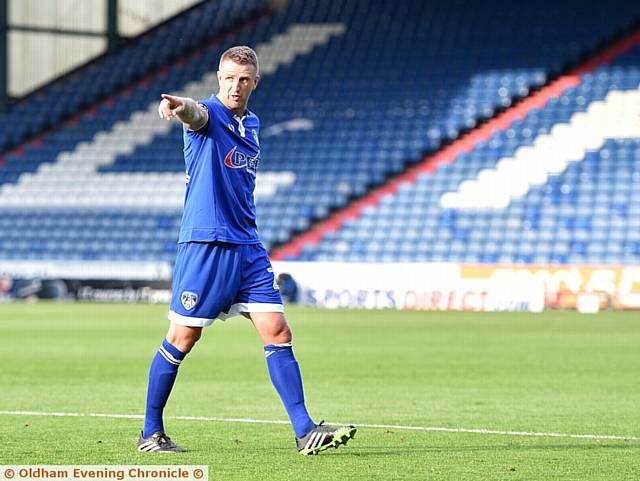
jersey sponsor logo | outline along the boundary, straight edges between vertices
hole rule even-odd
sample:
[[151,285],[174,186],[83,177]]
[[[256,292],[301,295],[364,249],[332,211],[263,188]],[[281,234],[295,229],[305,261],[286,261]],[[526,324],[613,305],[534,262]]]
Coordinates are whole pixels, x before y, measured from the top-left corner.
[[186,310],[190,310],[194,308],[198,301],[198,295],[192,292],[188,291],[184,291],[181,295],[181,302],[183,306]]
[[225,157],[224,164],[228,167],[232,169],[237,169],[246,168],[247,172],[255,175],[259,162],[259,154],[254,157],[252,157],[242,152],[238,151],[236,146],[234,146]]

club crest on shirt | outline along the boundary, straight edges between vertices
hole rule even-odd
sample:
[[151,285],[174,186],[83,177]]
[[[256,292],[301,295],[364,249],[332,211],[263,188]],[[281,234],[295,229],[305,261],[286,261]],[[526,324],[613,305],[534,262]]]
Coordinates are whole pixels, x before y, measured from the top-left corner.
[[181,295],[181,302],[183,306],[186,310],[190,310],[194,308],[198,301],[198,295],[192,292],[188,291],[184,291]]

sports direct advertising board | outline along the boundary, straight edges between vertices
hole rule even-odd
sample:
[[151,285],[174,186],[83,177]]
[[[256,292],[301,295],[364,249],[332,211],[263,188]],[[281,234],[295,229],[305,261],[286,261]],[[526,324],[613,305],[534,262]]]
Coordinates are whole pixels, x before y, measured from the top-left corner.
[[298,302],[321,307],[380,308],[415,310],[505,311],[542,311],[545,305],[545,286],[541,280],[533,276],[515,273],[508,275],[498,272],[489,274],[480,272],[476,275],[457,264],[373,263],[319,263],[274,262],[275,274],[287,273],[292,276],[298,287]]

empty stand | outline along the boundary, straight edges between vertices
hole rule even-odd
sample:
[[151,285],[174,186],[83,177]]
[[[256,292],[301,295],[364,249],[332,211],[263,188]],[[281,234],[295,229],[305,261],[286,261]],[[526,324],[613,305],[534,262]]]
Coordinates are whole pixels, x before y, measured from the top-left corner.
[[603,65],[594,72],[583,75],[579,85],[568,89],[541,109],[535,109],[468,153],[460,154],[452,164],[441,165],[434,174],[421,174],[415,183],[403,185],[395,195],[384,196],[380,205],[365,209],[360,218],[347,222],[342,229],[327,234],[320,244],[306,246],[300,257],[304,259],[362,261],[438,261],[522,263],[635,264],[640,262],[640,74],[640,49],[639,45],[610,65]]
[[[258,47],[263,77],[250,106],[262,119],[262,163],[258,178],[257,205],[260,234],[267,248],[283,242],[414,163],[530,92],[629,22],[636,10],[632,2],[586,6],[575,1],[512,5],[486,0],[470,8],[467,2],[371,1],[292,1],[287,8],[253,20],[252,13],[262,11],[263,1],[207,2],[174,24],[153,32],[124,50],[16,108],[10,119],[2,119],[2,143],[11,145],[81,108],[91,107],[72,122],[7,155],[0,169],[0,259],[173,260],[184,184],[180,126],[158,120],[154,109],[162,91],[204,97],[216,91],[215,72],[220,53],[233,44],[247,44]],[[491,171],[504,159],[514,159],[520,147],[528,146],[613,92],[633,89],[636,52],[585,78],[577,88],[493,137],[483,145],[401,191],[302,253],[301,258],[337,260],[442,260],[544,262],[592,261],[615,262],[608,249],[599,258],[587,235],[596,231],[593,215],[572,213],[567,205],[588,195],[558,180],[579,164],[568,162],[565,170],[548,171],[548,181],[532,185],[495,209],[480,212],[440,207],[447,193],[457,193],[464,181],[473,182],[482,170]],[[614,141],[604,140],[598,153],[585,146],[586,156],[633,151],[634,137],[624,136]],[[619,196],[612,194],[618,217],[633,220],[634,207]],[[558,240],[550,234],[561,218],[572,235]],[[618,255],[634,251],[637,240],[622,238]],[[244,19],[252,20],[224,37],[216,36]],[[188,40],[176,33],[188,28],[199,33]],[[106,102],[94,104],[106,92],[114,93]],[[68,108],[51,100],[71,98]],[[593,186],[594,198],[605,196]],[[574,243],[573,230],[582,232]]]

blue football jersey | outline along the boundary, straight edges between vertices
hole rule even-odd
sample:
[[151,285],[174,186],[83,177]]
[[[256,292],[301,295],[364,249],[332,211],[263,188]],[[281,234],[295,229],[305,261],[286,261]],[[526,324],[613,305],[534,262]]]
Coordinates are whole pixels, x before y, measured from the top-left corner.
[[214,95],[208,99],[199,101],[209,111],[209,122],[198,132],[183,128],[184,152],[187,184],[179,242],[207,242],[216,241],[240,244],[254,244],[259,242],[257,231],[254,199],[255,179],[260,157],[260,150],[258,138],[259,118],[248,110],[242,118],[238,117]]

